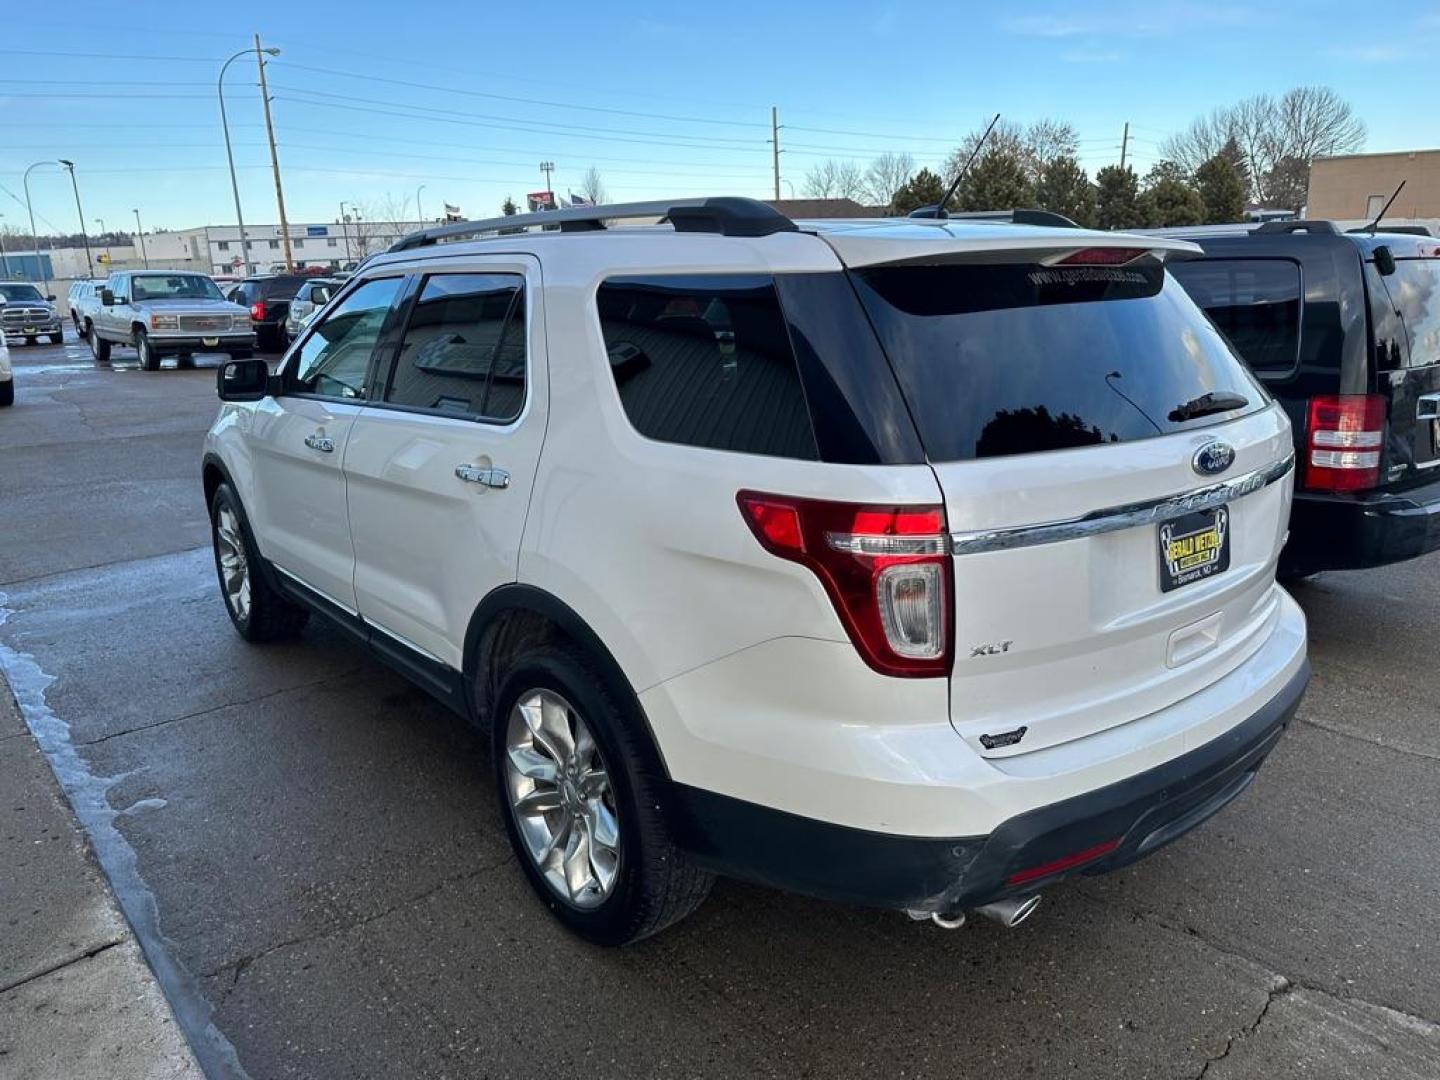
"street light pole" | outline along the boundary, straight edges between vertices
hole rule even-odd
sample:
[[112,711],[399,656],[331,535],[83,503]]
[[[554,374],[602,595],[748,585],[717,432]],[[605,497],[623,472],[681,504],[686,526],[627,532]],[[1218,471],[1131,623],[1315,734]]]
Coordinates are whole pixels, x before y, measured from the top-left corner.
[[426,185],[422,184],[417,187],[416,200],[416,214],[417,222],[423,226],[425,220],[421,208],[421,192],[425,189]]
[[37,269],[41,271],[45,287],[44,292],[49,294],[49,280],[48,275],[44,270],[44,264],[40,255],[32,201],[28,187],[28,177],[33,169],[40,166],[53,163],[48,161],[39,161],[28,166],[24,173],[23,180],[27,210],[31,227],[33,253],[36,260]]
[[247,276],[254,273],[249,251],[239,194],[223,91],[223,81],[225,73],[231,63],[240,57],[250,55],[253,49],[247,48],[239,51],[225,61],[221,68],[217,82],[217,88],[232,189],[239,232],[242,256]]
[[143,229],[138,208],[132,210],[135,216],[137,227],[137,236],[139,241],[144,267],[149,270],[148,256],[146,249],[143,234]]
[[[10,275],[9,270],[8,257],[5,250],[4,243],[4,232],[3,227],[0,227],[0,280],[8,279]],[[0,218],[3,218],[4,214],[0,214]]]
[[551,175],[555,167],[553,162],[549,161],[541,161],[539,168],[544,173],[546,180],[546,191],[550,196],[550,201],[554,209],[556,202],[551,184]]
[[69,174],[75,198],[78,218],[82,234],[82,239],[86,255],[89,278],[94,278],[93,262],[89,240],[86,232],[75,173],[75,167],[73,162],[65,159],[59,159],[59,164],[63,166]]
[[346,201],[342,200],[339,205],[341,214],[342,234],[344,238],[347,263],[352,261],[352,257],[350,241],[348,229],[349,218],[346,211]]

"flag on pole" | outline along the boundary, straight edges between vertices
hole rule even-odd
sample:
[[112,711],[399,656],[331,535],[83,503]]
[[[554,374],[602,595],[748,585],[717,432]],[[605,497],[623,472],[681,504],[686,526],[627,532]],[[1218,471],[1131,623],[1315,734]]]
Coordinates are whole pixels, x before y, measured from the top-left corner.
[[569,197],[569,202],[572,207],[590,207],[595,205],[594,200],[582,195],[576,195],[570,192]]

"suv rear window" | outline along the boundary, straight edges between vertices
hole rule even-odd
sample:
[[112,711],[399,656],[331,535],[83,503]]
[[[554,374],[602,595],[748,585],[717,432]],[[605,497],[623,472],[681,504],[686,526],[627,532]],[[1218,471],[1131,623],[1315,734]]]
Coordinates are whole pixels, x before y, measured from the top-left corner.
[[729,451],[814,460],[819,454],[792,346],[772,279],[764,275],[676,276],[611,279],[600,286],[597,299],[602,331],[622,405],[635,430],[655,440]]
[[1178,262],[1169,268],[1195,301],[1225,333],[1251,369],[1261,374],[1289,373],[1298,360],[1301,319],[1301,282],[1299,265],[1293,261],[1278,259],[1199,260]]
[[[1396,259],[1396,272],[1387,276],[1376,275],[1383,284],[1392,306],[1403,324],[1408,347],[1404,367],[1420,367],[1440,363],[1440,259]],[[1392,359],[1385,367],[1395,367],[1393,350],[1389,355]]]
[[[952,461],[1132,441],[1206,426],[1260,408],[1267,398],[1211,323],[1160,265],[1149,260],[1136,266],[1050,267],[1032,264],[966,264],[877,267],[854,271],[858,292],[883,342],[932,461]],[[1248,402],[1241,408],[1185,420],[1182,408],[1209,394],[1237,394]]]

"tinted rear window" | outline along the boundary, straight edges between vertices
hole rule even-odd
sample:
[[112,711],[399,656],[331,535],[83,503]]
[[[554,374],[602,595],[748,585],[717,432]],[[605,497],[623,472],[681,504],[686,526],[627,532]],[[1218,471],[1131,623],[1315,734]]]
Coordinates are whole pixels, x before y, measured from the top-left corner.
[[676,275],[609,280],[599,287],[597,301],[602,331],[622,406],[634,429],[651,439],[714,449],[812,460],[819,456],[797,363],[772,278],[757,275],[717,276]]
[[[1156,263],[1135,266],[1058,268],[1026,264],[989,264],[882,267],[855,271],[858,291],[884,343],[931,460],[950,461],[1131,441],[1203,427],[1261,407],[1265,397],[1224,340],[1176,282]],[[1243,408],[1186,420],[1176,411],[1208,394],[1238,394],[1248,401]]]
[[1301,282],[1299,265],[1286,259],[1205,260],[1174,263],[1170,270],[1196,302],[1226,334],[1251,369],[1262,374],[1289,372],[1297,363],[1300,340],[1301,310]]
[[[1407,347],[1403,350],[1391,348],[1382,364],[1385,368],[1400,366],[1396,361],[1403,355],[1403,366],[1416,367],[1440,363],[1440,259],[1398,259],[1394,274],[1379,277],[1392,308],[1402,324]],[[1377,337],[1383,320],[1377,319]],[[1372,302],[1378,300],[1372,288]]]

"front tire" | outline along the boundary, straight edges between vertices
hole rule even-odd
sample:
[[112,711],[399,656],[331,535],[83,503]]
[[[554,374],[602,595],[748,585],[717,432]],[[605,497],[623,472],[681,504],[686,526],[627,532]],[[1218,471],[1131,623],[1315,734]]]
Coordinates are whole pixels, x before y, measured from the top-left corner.
[[13,378],[4,382],[0,382],[0,407],[13,405],[15,394]]
[[309,611],[280,594],[271,584],[264,563],[255,546],[237,496],[228,484],[221,483],[211,501],[212,542],[217,576],[226,609],[237,632],[247,641],[257,643],[293,637],[301,631],[308,619]]
[[705,898],[714,879],[674,843],[662,808],[665,803],[659,771],[642,733],[644,721],[630,715],[587,657],[574,647],[546,647],[522,656],[504,677],[492,726],[493,755],[499,802],[509,838],[531,887],[562,924],[585,939],[601,945],[623,945],[658,932],[691,913]]
[[64,340],[63,332],[57,332],[49,335],[49,340],[52,345],[62,345]]
[[149,372],[158,371],[161,365],[161,358],[148,338],[146,331],[138,328],[135,332],[134,343],[140,367],[144,370]]
[[26,336],[24,340],[26,346],[37,346],[39,342],[38,336]]

